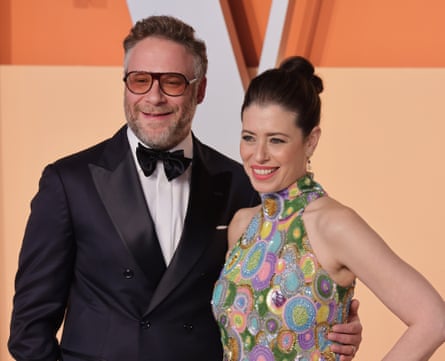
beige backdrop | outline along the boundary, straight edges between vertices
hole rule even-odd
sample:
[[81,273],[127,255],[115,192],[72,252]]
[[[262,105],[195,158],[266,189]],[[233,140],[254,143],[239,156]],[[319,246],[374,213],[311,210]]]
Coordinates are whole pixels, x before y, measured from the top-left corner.
[[[313,165],[317,178],[332,196],[353,207],[385,238],[392,248],[424,274],[441,293],[445,296],[443,223],[445,195],[441,188],[445,181],[445,168],[443,161],[445,142],[442,135],[445,130],[445,117],[443,89],[445,82],[445,68],[414,69],[350,68],[319,68],[325,84],[322,125],[323,134]],[[36,191],[41,171],[45,164],[63,155],[78,150],[113,134],[123,122],[121,67],[109,67],[0,66],[0,259],[0,335],[1,339],[0,360],[11,360],[6,348],[13,290],[13,280],[17,264],[17,257],[29,208],[30,199]],[[364,340],[356,360],[371,361],[379,360],[405,327],[394,317],[359,282],[356,295],[361,301],[360,315],[364,326]],[[445,361],[445,348],[443,345],[431,360]]]

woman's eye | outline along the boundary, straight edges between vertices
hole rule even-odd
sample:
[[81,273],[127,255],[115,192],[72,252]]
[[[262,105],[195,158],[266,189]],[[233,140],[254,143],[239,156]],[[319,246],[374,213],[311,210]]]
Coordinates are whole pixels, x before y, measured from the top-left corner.
[[249,135],[242,135],[242,140],[248,142],[249,142],[254,140],[253,136]]
[[272,138],[271,137],[270,142],[274,144],[279,144],[284,143],[284,140],[279,138]]

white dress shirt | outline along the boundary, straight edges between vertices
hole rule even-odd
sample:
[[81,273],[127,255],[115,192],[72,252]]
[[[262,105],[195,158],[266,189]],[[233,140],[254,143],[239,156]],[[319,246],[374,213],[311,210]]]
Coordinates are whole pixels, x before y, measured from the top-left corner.
[[[145,146],[136,136],[128,126],[127,131],[128,138],[147,204],[154,223],[155,230],[167,265],[170,263],[180,239],[182,232],[189,199],[191,171],[191,163],[183,174],[169,182],[165,174],[163,163],[159,160],[152,175],[146,177],[143,172],[138,162],[136,155],[136,149],[139,143]],[[183,149],[185,157],[193,158],[193,146],[191,132],[185,139],[170,151]]]

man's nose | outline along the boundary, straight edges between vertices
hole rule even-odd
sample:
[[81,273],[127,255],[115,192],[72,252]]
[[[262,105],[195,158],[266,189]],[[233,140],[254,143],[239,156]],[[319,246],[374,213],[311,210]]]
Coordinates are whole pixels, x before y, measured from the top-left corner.
[[163,102],[166,100],[166,96],[162,91],[160,86],[159,79],[153,79],[153,81],[152,85],[150,89],[144,96],[148,102],[155,104]]

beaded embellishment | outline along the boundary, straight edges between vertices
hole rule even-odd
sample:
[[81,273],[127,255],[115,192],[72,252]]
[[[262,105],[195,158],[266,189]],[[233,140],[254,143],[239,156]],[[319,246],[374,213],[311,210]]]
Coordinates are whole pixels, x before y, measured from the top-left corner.
[[220,277],[214,288],[212,302],[213,312],[221,330],[225,361],[276,361],[280,360],[321,361],[335,361],[340,358],[330,350],[330,342],[326,336],[331,326],[345,321],[353,294],[354,287],[344,288],[336,284],[318,262],[309,242],[301,216],[308,203],[326,194],[321,186],[307,174],[285,190],[275,193],[262,194],[262,209],[251,221],[245,232],[228,256]]

